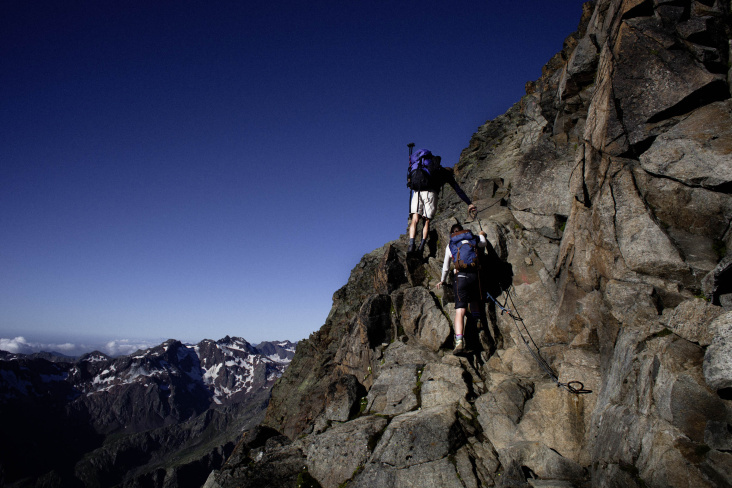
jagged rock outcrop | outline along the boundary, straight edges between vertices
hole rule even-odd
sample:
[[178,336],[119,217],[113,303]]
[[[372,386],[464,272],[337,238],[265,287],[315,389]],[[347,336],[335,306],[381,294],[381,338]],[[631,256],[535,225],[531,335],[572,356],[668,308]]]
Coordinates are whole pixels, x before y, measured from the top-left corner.
[[[730,2],[718,0],[598,0],[584,5],[579,30],[567,38],[563,50],[546,65],[540,80],[526,84],[527,95],[503,115],[479,128],[455,167],[457,180],[479,207],[476,220],[466,222],[465,207],[450,190],[442,194],[434,227],[438,241],[424,257],[407,256],[405,236],[364,257],[335,298],[325,325],[300,345],[291,367],[275,386],[265,422],[276,442],[250,447],[247,434],[221,472],[211,474],[206,487],[253,486],[411,486],[468,487],[489,486],[708,487],[732,485],[732,344],[730,322],[732,299],[732,260],[724,256],[731,245],[732,100],[730,96]],[[488,303],[488,331],[467,325],[469,351],[463,358],[451,355],[451,295],[435,289],[448,228],[456,219],[487,234],[495,255],[510,265],[513,285],[502,297],[511,315]]]

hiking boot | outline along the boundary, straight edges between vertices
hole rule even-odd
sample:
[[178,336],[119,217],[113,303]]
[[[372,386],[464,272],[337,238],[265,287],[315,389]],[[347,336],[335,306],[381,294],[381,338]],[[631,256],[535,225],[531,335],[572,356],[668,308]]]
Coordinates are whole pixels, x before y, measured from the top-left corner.
[[421,252],[424,250],[424,245],[425,247],[426,240],[422,239],[418,247],[418,251]]
[[465,348],[464,341],[463,337],[455,340],[455,345],[453,350],[453,354],[457,354],[463,352]]
[[412,241],[412,243],[410,243],[407,249],[407,253],[411,253],[415,251],[415,245]]

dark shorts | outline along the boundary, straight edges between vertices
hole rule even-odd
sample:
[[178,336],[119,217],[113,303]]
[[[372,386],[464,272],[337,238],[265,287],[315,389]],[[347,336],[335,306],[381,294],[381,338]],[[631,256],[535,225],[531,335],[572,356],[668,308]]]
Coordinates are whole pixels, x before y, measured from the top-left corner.
[[477,272],[459,272],[455,277],[454,285],[455,299],[455,309],[468,308],[468,304],[480,301],[480,290]]

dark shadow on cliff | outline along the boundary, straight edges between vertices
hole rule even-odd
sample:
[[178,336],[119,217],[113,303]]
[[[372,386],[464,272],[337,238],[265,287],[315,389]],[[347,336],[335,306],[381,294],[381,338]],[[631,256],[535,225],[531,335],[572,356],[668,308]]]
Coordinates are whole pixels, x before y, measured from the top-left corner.
[[482,294],[486,302],[487,307],[488,323],[491,329],[485,332],[490,334],[493,339],[493,345],[494,349],[503,347],[503,339],[499,328],[497,325],[497,314],[501,312],[496,305],[488,296],[492,297],[496,300],[501,301],[502,295],[507,292],[513,282],[513,269],[510,263],[500,258],[493,246],[489,241],[481,256],[481,276]]

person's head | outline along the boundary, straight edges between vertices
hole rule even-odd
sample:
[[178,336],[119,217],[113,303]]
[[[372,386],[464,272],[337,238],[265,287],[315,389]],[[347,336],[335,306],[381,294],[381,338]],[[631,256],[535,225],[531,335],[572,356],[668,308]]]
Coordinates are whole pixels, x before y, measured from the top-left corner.
[[456,223],[451,227],[450,234],[454,234],[455,232],[462,231],[463,229],[462,225],[458,223]]

